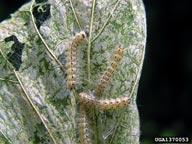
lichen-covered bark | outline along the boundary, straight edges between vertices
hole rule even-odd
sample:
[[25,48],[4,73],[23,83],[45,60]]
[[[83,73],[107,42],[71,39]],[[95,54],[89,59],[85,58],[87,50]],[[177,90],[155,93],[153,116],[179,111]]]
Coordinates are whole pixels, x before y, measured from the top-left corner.
[[[136,103],[136,99],[138,84],[141,72],[145,49],[146,34],[145,11],[141,0],[76,0],[72,1],[52,0],[35,0],[21,7],[10,19],[5,21],[0,24],[0,122],[0,142],[17,144],[24,143],[56,143],[60,144],[79,143],[78,123],[79,109],[78,94],[81,92],[93,93],[100,77],[105,69],[116,46],[121,44],[125,49],[125,54],[119,67],[108,87],[103,98],[114,98],[123,96],[127,96],[131,98],[131,102],[129,106],[124,108],[104,111],[93,110],[93,109],[88,110],[89,132],[93,144],[127,144],[125,143],[135,144],[139,143],[140,130],[139,125],[139,117]],[[75,91],[71,92],[67,89],[65,64],[66,51],[74,34],[80,30],[84,30],[90,33],[86,41],[80,48],[78,56],[79,67],[78,71],[79,75],[78,87]]]

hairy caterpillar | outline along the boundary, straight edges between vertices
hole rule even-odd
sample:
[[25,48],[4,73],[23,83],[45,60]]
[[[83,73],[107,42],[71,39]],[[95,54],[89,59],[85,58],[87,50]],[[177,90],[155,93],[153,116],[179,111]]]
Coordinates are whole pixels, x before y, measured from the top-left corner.
[[77,82],[77,51],[79,46],[87,36],[89,34],[83,31],[82,31],[78,33],[77,33],[74,38],[70,44],[69,48],[67,50],[66,68],[67,70],[67,85],[68,89],[71,89],[69,90],[75,89]]
[[101,77],[95,91],[95,95],[98,96],[102,96],[105,90],[108,85],[108,84],[112,78],[113,74],[116,70],[118,65],[119,65],[121,60],[123,56],[124,50],[125,49],[120,46],[118,46],[115,50],[114,55],[113,55],[110,63],[106,70]]
[[90,141],[88,127],[88,121],[86,111],[84,106],[80,106],[80,111],[79,126],[79,132],[80,144],[90,144]]
[[81,103],[88,106],[101,110],[115,109],[124,107],[128,105],[130,101],[130,100],[127,96],[119,98],[113,98],[109,99],[101,100],[96,99],[94,96],[86,94],[87,93],[80,93],[79,95],[80,103]]

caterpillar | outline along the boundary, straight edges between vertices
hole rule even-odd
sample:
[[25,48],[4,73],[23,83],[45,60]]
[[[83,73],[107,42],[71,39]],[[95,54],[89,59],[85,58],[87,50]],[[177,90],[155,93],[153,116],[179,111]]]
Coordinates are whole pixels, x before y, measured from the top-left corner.
[[105,90],[108,85],[108,84],[112,78],[113,75],[117,68],[120,63],[124,53],[124,48],[123,48],[120,46],[118,46],[115,50],[114,54],[113,55],[110,63],[106,70],[104,72],[102,76],[101,76],[98,84],[95,91],[95,96],[102,96],[105,91]]
[[88,127],[88,121],[86,111],[84,106],[80,106],[80,111],[79,126],[79,136],[80,144],[90,144],[91,140],[90,142]]
[[69,90],[75,89],[77,82],[77,51],[80,44],[85,40],[88,35],[88,33],[83,31],[82,31],[78,33],[77,33],[70,44],[69,48],[67,50],[66,66],[67,76],[67,86]]
[[125,107],[130,103],[130,99],[127,96],[119,98],[113,98],[109,99],[101,100],[96,99],[93,95],[89,95],[85,93],[80,93],[79,96],[79,102],[87,106],[89,106],[96,109],[103,110],[115,109]]

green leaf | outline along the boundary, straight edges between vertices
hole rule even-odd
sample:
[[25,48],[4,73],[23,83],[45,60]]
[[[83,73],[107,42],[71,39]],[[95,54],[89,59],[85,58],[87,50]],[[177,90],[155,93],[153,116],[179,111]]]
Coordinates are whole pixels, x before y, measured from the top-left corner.
[[[141,0],[84,0],[80,1],[42,0],[35,0],[21,7],[10,19],[5,21],[0,24],[0,122],[0,142],[9,143],[62,143],[79,143],[78,123],[79,109],[78,94],[81,92],[93,93],[99,79],[106,67],[116,46],[121,44],[125,49],[125,54],[119,67],[108,87],[105,93],[105,98],[113,98],[125,96],[130,97],[131,101],[130,105],[124,108],[105,111],[101,111],[90,109],[88,110],[89,132],[93,144],[111,144],[123,144],[127,143],[134,144],[139,143],[140,130],[139,125],[139,119],[136,101],[137,90],[144,57],[146,37],[146,26],[144,6]],[[65,61],[66,57],[66,51],[74,35],[81,30],[89,31],[89,36],[84,44],[79,49],[79,80],[77,89],[72,92],[67,89]]]

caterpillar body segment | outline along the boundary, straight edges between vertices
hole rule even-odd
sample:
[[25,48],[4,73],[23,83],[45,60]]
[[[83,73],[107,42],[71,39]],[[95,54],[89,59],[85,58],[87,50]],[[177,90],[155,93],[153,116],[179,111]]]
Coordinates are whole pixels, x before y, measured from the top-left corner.
[[118,68],[117,67],[120,63],[124,53],[124,48],[120,46],[118,46],[115,50],[114,54],[111,61],[111,67],[114,69]]
[[113,75],[117,68],[120,63],[124,53],[124,48],[123,48],[120,46],[118,46],[115,50],[114,54],[113,55],[110,63],[106,70],[100,78],[100,79],[95,91],[95,96],[102,96],[109,83],[113,76]]
[[87,93],[80,93],[79,96],[79,102],[87,106],[95,107],[95,102],[97,101],[94,96],[86,94]]
[[80,111],[79,126],[79,138],[80,144],[91,144],[90,136],[89,135],[88,120],[86,111],[84,106],[80,106]]
[[96,106],[97,109],[104,110],[114,109],[121,108],[127,106],[129,102],[129,98],[127,97],[123,97],[121,98],[112,99],[106,100],[98,100]]
[[130,100],[127,96],[119,98],[113,98],[109,99],[101,100],[96,99],[94,96],[86,94],[87,93],[80,93],[79,95],[80,103],[85,104],[83,105],[89,106],[96,109],[103,110],[107,110],[120,108],[128,106],[129,102],[130,104]]
[[78,67],[78,48],[81,43],[83,43],[83,42],[86,38],[87,37],[87,33],[83,31],[82,31],[78,33],[77,33],[73,39],[70,43],[70,45],[68,49],[67,50],[66,66],[67,72],[67,86],[69,90],[75,89],[77,84],[78,70],[77,65]]

